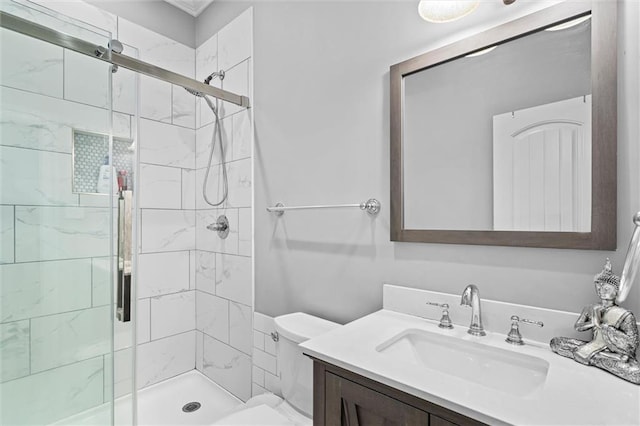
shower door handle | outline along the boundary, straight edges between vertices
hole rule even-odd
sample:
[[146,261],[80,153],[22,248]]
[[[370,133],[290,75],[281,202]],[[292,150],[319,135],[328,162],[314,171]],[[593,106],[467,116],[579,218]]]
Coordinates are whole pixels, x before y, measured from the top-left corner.
[[116,317],[119,321],[124,322],[130,321],[131,306],[131,280],[132,258],[131,254],[132,244],[132,191],[120,191],[118,202],[118,228],[117,271]]

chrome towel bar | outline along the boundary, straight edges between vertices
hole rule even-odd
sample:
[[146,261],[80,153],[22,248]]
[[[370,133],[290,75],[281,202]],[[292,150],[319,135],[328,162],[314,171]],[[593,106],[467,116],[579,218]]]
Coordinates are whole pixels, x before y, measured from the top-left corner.
[[318,209],[335,208],[350,208],[357,207],[371,215],[376,215],[380,210],[380,203],[377,199],[371,198],[364,202],[353,204],[325,205],[299,206],[293,206],[289,207],[285,206],[281,203],[277,203],[275,206],[266,208],[267,212],[272,212],[279,216],[283,215],[285,211],[290,210]]

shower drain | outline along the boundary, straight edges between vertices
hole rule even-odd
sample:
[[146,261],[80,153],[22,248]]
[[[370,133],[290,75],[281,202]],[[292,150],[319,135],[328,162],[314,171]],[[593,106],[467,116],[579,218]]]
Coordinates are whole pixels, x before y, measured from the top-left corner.
[[195,411],[199,409],[201,406],[202,405],[198,402],[189,402],[182,407],[182,411],[186,413],[190,413]]

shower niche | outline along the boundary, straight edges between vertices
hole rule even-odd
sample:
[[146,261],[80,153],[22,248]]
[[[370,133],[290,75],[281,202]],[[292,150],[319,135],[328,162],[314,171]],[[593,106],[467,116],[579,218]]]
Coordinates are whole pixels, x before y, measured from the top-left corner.
[[113,138],[112,161],[109,156],[109,135],[79,130],[73,130],[73,193],[107,194],[111,191],[104,184],[105,179],[110,185],[109,164],[115,172],[113,187],[113,195],[122,190],[133,190],[134,169],[133,164],[135,147],[133,139]]

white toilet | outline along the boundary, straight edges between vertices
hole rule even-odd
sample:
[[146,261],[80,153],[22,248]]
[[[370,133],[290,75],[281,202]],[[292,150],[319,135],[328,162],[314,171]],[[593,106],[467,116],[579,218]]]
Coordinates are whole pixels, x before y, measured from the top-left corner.
[[252,398],[232,413],[216,421],[213,425],[294,425],[299,426],[312,424],[313,377],[312,370],[312,361],[304,355],[298,345],[303,342],[340,326],[339,324],[299,312],[280,316],[275,318],[275,328],[279,337],[277,345],[277,361],[280,372],[282,394],[284,399],[272,394],[259,395]]

